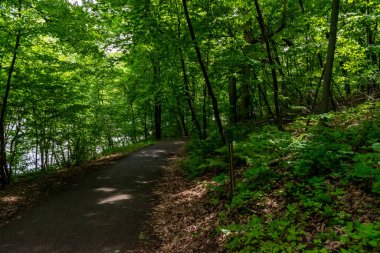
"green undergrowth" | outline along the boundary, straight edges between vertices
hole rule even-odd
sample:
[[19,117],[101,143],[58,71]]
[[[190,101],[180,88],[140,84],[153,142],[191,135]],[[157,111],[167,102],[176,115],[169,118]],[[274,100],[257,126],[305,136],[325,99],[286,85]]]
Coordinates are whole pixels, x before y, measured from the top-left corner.
[[342,112],[311,116],[307,118],[299,118],[287,126],[285,131],[278,131],[274,126],[265,126],[259,130],[248,134],[245,139],[234,142],[236,171],[236,186],[234,195],[231,199],[228,194],[228,170],[227,149],[210,140],[202,142],[194,142],[188,146],[191,152],[187,168],[189,175],[194,177],[210,171],[217,174],[211,187],[212,204],[225,207],[219,214],[220,226],[217,232],[227,237],[226,247],[228,252],[380,252],[380,104],[368,103]]
[[155,143],[154,141],[144,141],[146,142],[141,142],[132,144],[125,146],[116,147],[110,148],[103,150],[99,156],[100,157],[108,156],[114,154],[121,154],[121,155],[130,153],[131,152],[135,151],[147,146],[151,145]]

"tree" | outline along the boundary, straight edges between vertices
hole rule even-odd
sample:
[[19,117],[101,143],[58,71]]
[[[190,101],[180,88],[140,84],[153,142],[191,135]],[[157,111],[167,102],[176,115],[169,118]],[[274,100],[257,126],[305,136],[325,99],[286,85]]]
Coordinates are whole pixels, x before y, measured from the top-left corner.
[[[5,121],[8,103],[9,93],[11,88],[11,84],[16,62],[18,51],[20,46],[21,30],[21,26],[17,31],[13,53],[12,60],[9,67],[6,85],[5,92],[2,100],[0,118],[0,185],[4,186],[9,184],[11,179],[11,170],[7,162],[6,146],[5,131]],[[19,22],[21,22],[22,4],[22,0],[19,0],[18,5],[18,12],[17,10]]]
[[334,60],[336,44],[337,39],[338,23],[339,10],[340,0],[332,0],[331,19],[330,24],[329,41],[328,46],[325,66],[324,73],[323,85],[322,98],[321,111],[326,113],[331,109],[330,105],[332,101],[331,84],[332,77],[333,73]]
[[208,91],[208,95],[209,95],[212,101],[213,108],[215,120],[217,125],[220,137],[224,144],[225,140],[224,132],[221,120],[219,113],[218,103],[211,84],[205,65],[203,61],[201,52],[195,34],[192,24],[187,5],[187,0],[182,0],[184,12],[188,26],[189,31],[191,35],[192,40],[194,49],[195,49],[197,57],[205,82]]
[[271,71],[273,82],[274,99],[275,109],[275,120],[278,128],[281,129],[283,128],[282,116],[280,110],[278,94],[279,91],[277,74],[276,70],[275,65],[271,51],[270,43],[268,34],[266,30],[264,21],[258,1],[259,0],[255,0],[255,6],[258,16],[258,20],[265,45],[269,63],[271,67]]

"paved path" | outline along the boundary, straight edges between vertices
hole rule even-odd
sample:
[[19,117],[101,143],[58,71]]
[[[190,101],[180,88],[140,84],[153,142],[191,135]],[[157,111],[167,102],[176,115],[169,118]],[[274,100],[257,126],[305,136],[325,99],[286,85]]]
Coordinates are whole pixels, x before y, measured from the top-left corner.
[[139,241],[139,236],[143,228],[146,216],[152,206],[152,187],[160,176],[161,169],[168,161],[169,157],[183,145],[183,141],[172,141],[161,143],[148,147],[136,152],[108,167],[91,174],[84,180],[75,185],[68,186],[63,192],[30,209],[20,213],[21,218],[10,223],[0,228],[0,253],[37,252],[60,253],[116,253],[135,252]]

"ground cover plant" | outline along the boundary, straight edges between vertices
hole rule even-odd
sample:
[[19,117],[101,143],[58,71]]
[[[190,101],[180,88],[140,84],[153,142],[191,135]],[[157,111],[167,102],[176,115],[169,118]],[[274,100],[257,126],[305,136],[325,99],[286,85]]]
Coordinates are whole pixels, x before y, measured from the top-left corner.
[[266,126],[249,134],[245,140],[235,142],[235,159],[238,167],[235,193],[231,199],[228,194],[228,177],[226,148],[220,148],[209,152],[193,153],[189,161],[190,174],[213,171],[220,173],[213,180],[217,183],[211,186],[212,201],[216,206],[223,202],[225,207],[219,214],[220,225],[217,232],[227,236],[226,248],[228,252],[378,252],[380,248],[380,116],[379,102],[364,104],[341,112],[317,115],[306,118],[300,117],[286,127],[286,131],[279,131],[276,127]]

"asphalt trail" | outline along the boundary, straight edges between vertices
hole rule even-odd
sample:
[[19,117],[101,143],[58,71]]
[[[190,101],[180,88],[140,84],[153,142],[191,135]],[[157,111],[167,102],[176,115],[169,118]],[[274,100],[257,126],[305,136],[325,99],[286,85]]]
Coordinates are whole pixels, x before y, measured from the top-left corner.
[[169,158],[185,143],[182,141],[170,141],[159,143],[136,152],[116,162],[108,167],[91,174],[84,180],[69,186],[65,190],[34,207],[20,213],[20,218],[0,228],[0,253],[17,253],[22,252],[33,253],[37,252],[60,253],[115,253],[136,252],[138,247],[140,234],[143,228],[146,216],[153,204],[152,188],[161,176],[161,167],[168,163]]

